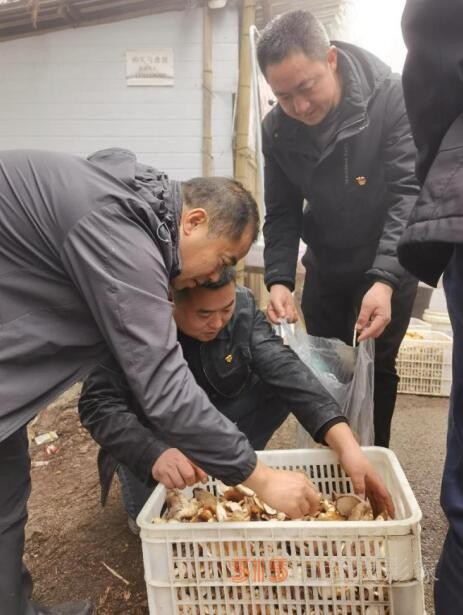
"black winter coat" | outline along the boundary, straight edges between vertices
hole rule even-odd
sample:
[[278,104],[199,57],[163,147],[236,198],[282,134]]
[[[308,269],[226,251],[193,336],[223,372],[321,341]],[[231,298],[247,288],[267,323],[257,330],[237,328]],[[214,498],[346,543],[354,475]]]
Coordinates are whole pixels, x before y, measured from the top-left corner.
[[403,76],[405,97],[415,140],[418,148],[417,172],[423,187],[399,246],[400,261],[405,267],[426,283],[436,285],[452,254],[455,245],[463,242],[463,0],[408,0],[403,18],[404,39],[409,49]]
[[[266,216],[264,224],[266,284],[282,283],[293,289],[300,236],[308,245],[310,250],[304,262],[316,270],[321,283],[333,287],[348,286],[367,275],[397,287],[404,272],[397,259],[397,245],[418,193],[418,187],[414,172],[415,150],[404,105],[400,77],[391,73],[391,69],[370,53],[350,44],[336,42],[339,54],[339,66],[344,84],[338,126],[321,152],[315,149],[311,129],[286,115],[278,105],[265,118],[263,124],[263,149],[265,157],[265,186]],[[308,203],[303,212],[304,198]]]
[[[260,381],[268,385],[280,399],[284,401],[300,422],[318,441],[322,441],[327,430],[335,423],[345,420],[337,404],[290,348],[284,346],[280,337],[275,334],[261,311],[257,309],[252,293],[248,289],[237,287],[235,314],[228,324],[213,341],[198,344],[196,357],[189,355],[188,361],[200,366],[212,391],[211,400],[224,415],[234,420],[257,407],[260,388],[255,385]],[[103,449],[99,459],[104,494],[106,485],[117,464],[115,460],[124,464],[141,480],[149,482],[154,461],[170,446],[165,434],[157,433],[150,427],[116,362],[97,367],[86,379],[79,404],[81,422]]]

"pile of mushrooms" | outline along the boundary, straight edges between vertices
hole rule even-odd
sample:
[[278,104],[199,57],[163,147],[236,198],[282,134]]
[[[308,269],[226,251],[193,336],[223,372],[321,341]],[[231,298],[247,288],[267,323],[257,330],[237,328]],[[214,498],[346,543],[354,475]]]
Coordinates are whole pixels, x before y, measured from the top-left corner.
[[[219,483],[217,497],[207,490],[199,487],[194,489],[192,498],[188,498],[178,490],[168,490],[166,498],[167,509],[163,516],[153,518],[152,523],[181,522],[232,522],[261,521],[283,521],[288,519],[285,513],[275,510],[264,502],[250,489],[241,484],[231,488]],[[369,502],[353,494],[339,494],[333,493],[331,501],[321,497],[319,510],[314,516],[306,515],[303,520],[314,521],[360,521],[383,520],[388,518],[384,512],[375,518]]]

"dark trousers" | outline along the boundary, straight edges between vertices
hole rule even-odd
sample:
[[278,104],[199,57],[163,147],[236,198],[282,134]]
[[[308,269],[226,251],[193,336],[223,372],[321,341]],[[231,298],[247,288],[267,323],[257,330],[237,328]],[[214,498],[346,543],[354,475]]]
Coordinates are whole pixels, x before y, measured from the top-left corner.
[[30,601],[32,590],[31,577],[22,562],[25,536],[24,531],[27,520],[27,503],[30,493],[30,461],[28,449],[27,429],[23,427],[8,438],[0,443],[0,615],[29,615],[35,612],[34,608]]
[[463,611],[463,593],[462,589],[463,579],[463,246],[457,246],[444,274],[444,287],[454,336],[453,345],[453,377],[450,404],[447,443],[447,453],[444,468],[441,495],[441,504],[449,523],[449,528],[438,565],[436,569],[436,579],[434,591],[436,615],[461,615]]
[[[275,431],[285,420],[290,412],[284,403],[272,393],[271,388],[260,381],[256,386],[259,394],[255,396],[256,402],[254,407],[250,407],[247,414],[236,421],[237,426],[246,436],[255,450],[263,450]],[[148,487],[140,480],[125,466],[121,464],[117,470],[120,482],[124,506],[129,516],[135,518],[152,492],[153,487]]]
[[[408,326],[417,289],[417,280],[408,274],[404,277],[400,288],[394,291],[392,297],[392,317],[391,321],[381,336],[375,340],[374,414],[375,445],[389,447],[391,424],[397,395],[398,377],[395,364],[400,345]],[[302,301],[302,309],[309,334],[320,337],[333,337],[339,339],[352,346],[355,325],[364,295],[371,286],[372,282],[355,281],[340,288],[322,284],[316,272],[310,271],[305,280]]]

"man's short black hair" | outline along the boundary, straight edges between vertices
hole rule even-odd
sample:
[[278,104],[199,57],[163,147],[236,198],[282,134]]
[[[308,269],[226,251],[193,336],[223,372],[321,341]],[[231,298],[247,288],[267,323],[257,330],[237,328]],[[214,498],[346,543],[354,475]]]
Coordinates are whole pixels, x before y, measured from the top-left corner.
[[[226,286],[231,283],[236,283],[236,272],[235,268],[231,266],[226,266],[223,270],[220,277],[216,282],[208,281],[195,288],[205,288],[211,290],[217,290]],[[187,300],[189,293],[192,289],[187,287],[179,290],[173,289],[172,293],[175,304]]]
[[264,75],[268,65],[275,64],[294,53],[302,52],[311,59],[324,61],[330,46],[330,40],[322,23],[308,10],[292,10],[278,16],[268,23],[262,32],[257,45],[257,56],[260,69]]
[[209,214],[209,234],[213,236],[225,236],[237,242],[247,228],[251,226],[253,242],[257,239],[259,228],[259,216],[257,204],[250,192],[244,188],[240,182],[224,177],[201,177],[191,179],[182,183],[184,206],[191,208],[203,208]]

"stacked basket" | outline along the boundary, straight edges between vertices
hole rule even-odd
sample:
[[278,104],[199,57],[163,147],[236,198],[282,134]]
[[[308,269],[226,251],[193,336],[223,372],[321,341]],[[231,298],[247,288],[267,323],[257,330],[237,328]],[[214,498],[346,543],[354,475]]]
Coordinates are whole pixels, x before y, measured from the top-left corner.
[[452,373],[452,338],[443,332],[424,328],[415,328],[408,330],[400,348],[396,362],[397,370],[400,379],[398,391],[404,393],[439,396],[450,396]]

